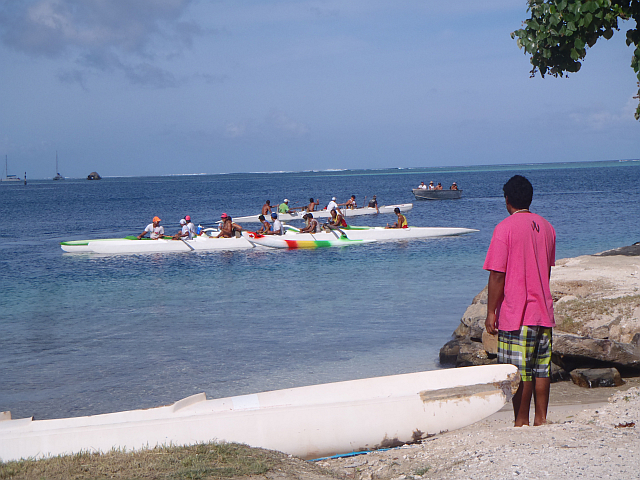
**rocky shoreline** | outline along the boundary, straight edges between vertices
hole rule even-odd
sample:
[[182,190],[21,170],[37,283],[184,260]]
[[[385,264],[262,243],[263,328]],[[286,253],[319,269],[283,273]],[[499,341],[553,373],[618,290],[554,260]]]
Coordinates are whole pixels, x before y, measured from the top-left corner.
[[[557,324],[553,336],[552,381],[572,380],[585,386],[610,386],[621,383],[620,376],[640,376],[640,244],[629,246],[596,254],[558,260],[551,273],[551,287]],[[486,317],[487,291],[486,286],[474,299],[465,312],[450,341],[445,344],[440,351],[440,361],[443,366],[466,366],[496,363],[497,338],[487,333],[484,327]]]

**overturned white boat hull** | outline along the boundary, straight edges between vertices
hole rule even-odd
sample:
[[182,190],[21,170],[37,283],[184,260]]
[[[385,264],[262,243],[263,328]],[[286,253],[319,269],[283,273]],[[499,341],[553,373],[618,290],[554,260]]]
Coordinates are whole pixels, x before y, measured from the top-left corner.
[[186,398],[172,405],[156,408],[82,417],[34,421],[30,418],[0,421],[0,461],[7,461],[89,451],[106,452],[113,449],[137,450],[162,445],[187,445],[211,441],[244,443],[251,446],[277,450],[307,459],[343,453],[395,446],[418,441],[430,435],[466,426],[497,412],[511,397],[519,382],[517,368],[511,365],[490,365],[405,374],[302,387],[207,401],[204,393]]

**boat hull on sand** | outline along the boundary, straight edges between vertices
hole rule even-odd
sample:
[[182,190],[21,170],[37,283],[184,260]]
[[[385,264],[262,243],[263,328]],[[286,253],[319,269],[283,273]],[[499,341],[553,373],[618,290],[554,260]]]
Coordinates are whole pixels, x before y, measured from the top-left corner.
[[425,200],[435,200],[456,199],[460,199],[462,194],[462,190],[437,190],[421,189],[417,188],[415,189],[411,189],[416,199]]
[[302,387],[220,399],[207,400],[204,392],[163,407],[73,418],[34,421],[30,418],[0,421],[0,460],[4,462],[15,460],[85,452],[107,452],[112,449],[137,450],[163,445],[188,445],[212,441],[245,443],[249,446],[277,450],[306,459],[397,446],[418,441],[434,434],[463,427],[483,419],[501,409],[517,389],[519,377],[515,366],[505,364],[430,371]]
[[[363,207],[365,208],[349,209],[341,209],[343,216],[348,217],[377,214],[378,213],[375,208]],[[379,206],[379,213],[394,213],[394,208],[399,208],[401,212],[406,212],[412,209],[413,205],[414,204],[409,203],[405,204],[401,204],[384,206]],[[308,212],[302,211],[300,212],[293,212],[289,214],[278,214],[278,217],[281,221],[286,222],[297,220],[303,220],[303,216]],[[233,217],[233,221],[237,223],[259,223],[258,215],[250,215],[252,216]],[[321,218],[330,218],[330,212],[326,210],[320,210],[311,212],[316,219]],[[269,217],[266,219],[272,221]]]
[[343,247],[375,242],[375,240],[351,239],[345,236],[324,233],[322,234],[285,234],[284,236],[278,235],[262,235],[251,232],[242,232],[246,239],[255,246],[267,247],[281,249],[312,249],[332,247]]

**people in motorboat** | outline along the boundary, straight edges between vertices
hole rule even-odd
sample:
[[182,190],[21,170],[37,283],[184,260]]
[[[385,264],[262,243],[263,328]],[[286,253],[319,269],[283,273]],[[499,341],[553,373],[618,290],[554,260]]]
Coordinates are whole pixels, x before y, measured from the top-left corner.
[[164,227],[160,225],[161,220],[158,216],[154,216],[151,224],[149,224],[141,234],[136,237],[141,240],[148,232],[151,239],[155,239],[164,238]]
[[418,187],[418,189],[427,189],[427,185],[423,182],[422,181]]
[[264,234],[268,234],[271,230],[271,225],[269,221],[267,221],[264,215],[259,215],[258,219],[262,225],[261,228],[255,233]]
[[443,188],[441,182],[438,182],[438,183],[435,188],[435,190],[443,190]]
[[193,239],[197,234],[196,232],[196,228],[189,215],[186,215],[184,219],[185,219],[186,223],[189,233],[189,239]]
[[338,205],[336,202],[336,197],[332,197],[331,201],[328,204],[326,208],[327,211],[330,212],[334,209],[338,209]]
[[272,229],[272,230],[268,232],[264,232],[264,234],[280,235],[284,235],[285,231],[284,227],[282,223],[278,218],[278,214],[276,213],[272,213],[271,216],[273,222]]
[[304,228],[300,229],[300,233],[317,233],[319,230],[319,225],[318,221],[314,218],[312,213],[307,213],[302,217],[306,220],[306,225]]
[[175,240],[181,240],[179,239],[186,240],[191,239],[189,232],[188,226],[186,221],[184,218],[180,220],[181,230],[181,231],[175,234],[172,238]]
[[233,223],[232,218],[228,215],[226,213],[222,213],[221,218],[222,222],[223,222],[220,228],[220,232],[216,238],[230,238],[235,236],[238,237],[241,235],[242,228],[240,225]]
[[433,190],[435,189],[434,182],[432,181],[430,181],[428,188],[429,190]]
[[456,182],[453,182],[452,186],[451,184],[450,190],[458,190],[458,186],[457,186]]
[[278,209],[278,213],[290,213],[291,209],[289,205],[289,200],[285,198],[283,202],[284,203],[279,204]]
[[340,206],[344,206],[344,207],[349,209],[353,209],[357,208],[356,198],[355,195],[351,195],[350,199],[346,202],[341,204],[337,204]]
[[315,199],[311,198],[309,200],[309,204],[306,208],[307,213],[308,212],[312,212],[316,210],[316,208],[319,204],[319,199],[313,200]]
[[347,227],[347,224],[343,216],[337,209],[334,209],[330,211],[331,217],[329,220],[329,225],[332,226],[343,227]]
[[387,225],[386,229],[387,228],[408,228],[406,217],[403,215],[398,207],[396,207],[395,209],[394,207],[394,212],[397,216],[397,221],[391,226]]
[[376,208],[376,212],[379,213],[378,204],[376,197],[376,195],[373,195],[373,196],[369,202],[368,203],[368,207],[371,208]]
[[270,200],[266,200],[266,201],[262,208],[261,214],[265,216],[269,215],[272,213],[271,210],[273,208],[270,204]]

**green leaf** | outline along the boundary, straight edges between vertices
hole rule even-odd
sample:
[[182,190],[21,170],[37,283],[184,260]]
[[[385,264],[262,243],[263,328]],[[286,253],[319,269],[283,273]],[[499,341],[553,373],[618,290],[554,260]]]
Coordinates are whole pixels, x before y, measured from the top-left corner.
[[585,42],[581,38],[577,38],[574,42],[575,49],[578,50],[583,50],[585,47]]
[[574,48],[572,48],[570,54],[571,58],[575,61],[576,61],[579,59],[579,55],[576,49]]
[[591,23],[593,19],[593,17],[590,13],[586,13],[583,18],[584,20],[584,27],[588,27]]
[[603,34],[603,37],[608,40],[613,36],[613,31],[610,27],[609,29],[605,30]]

